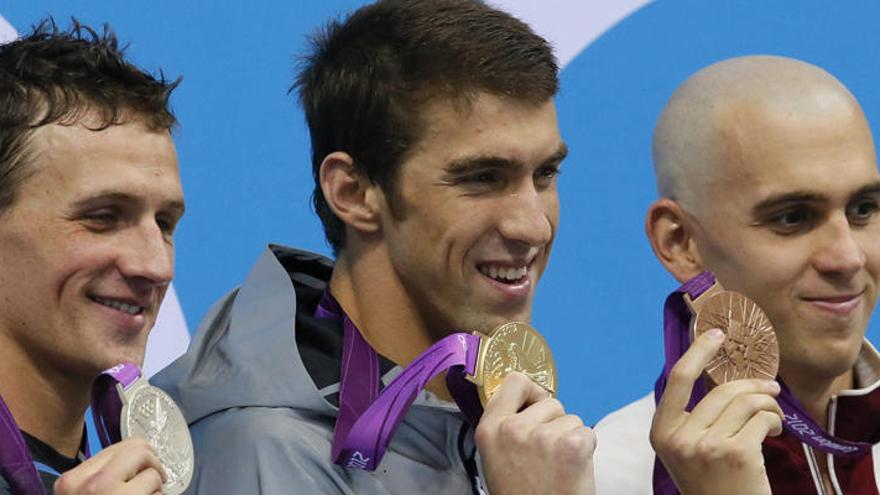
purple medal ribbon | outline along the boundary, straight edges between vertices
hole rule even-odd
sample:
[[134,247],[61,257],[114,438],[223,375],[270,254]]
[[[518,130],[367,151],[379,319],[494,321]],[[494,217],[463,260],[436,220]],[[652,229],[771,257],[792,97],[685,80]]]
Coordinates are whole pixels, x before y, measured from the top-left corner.
[[[664,307],[664,335],[665,361],[663,369],[655,384],[655,402],[659,403],[666,386],[670,370],[690,346],[690,329],[691,313],[684,300],[685,293],[694,301],[715,283],[715,277],[709,272],[703,272],[686,282],[667,297]],[[802,442],[832,455],[854,457],[868,452],[872,447],[871,443],[849,441],[835,437],[827,433],[804,412],[804,408],[783,382],[779,379],[781,390],[777,400],[783,412],[783,427]],[[653,484],[655,495],[671,495],[679,493],[668,472],[658,458],[655,458]],[[686,410],[690,412],[707,393],[705,380],[698,380],[694,385],[693,391]]]
[[[6,403],[0,398],[0,474],[9,484],[14,494],[39,495],[44,494],[42,482],[23,437]],[[122,404],[116,391],[110,384],[121,383],[126,387],[139,377],[141,373],[137,366],[132,364],[121,364],[102,373],[92,387],[92,409],[102,446],[106,447],[120,440],[119,421]],[[88,441],[84,443],[85,456],[89,457]]]
[[24,439],[10,411],[1,397],[0,400],[0,433],[2,437],[0,445],[0,474],[9,484],[13,493],[32,494],[44,494],[43,486],[38,472],[28,450]]
[[462,333],[451,334],[437,342],[418,357],[380,393],[378,356],[332,296],[326,290],[314,315],[320,318],[331,318],[343,321],[344,337],[339,398],[339,410],[331,452],[334,463],[349,468],[375,470],[382,458],[395,431],[419,393],[432,378],[448,370],[447,383],[454,398],[469,421],[476,422],[482,413],[475,386],[464,379],[465,374],[474,374],[480,341],[478,336]]
[[96,380],[92,388],[92,410],[98,435],[103,448],[121,441],[120,420],[122,408],[122,402],[116,388],[117,383],[126,388],[136,381],[142,374],[138,366],[130,363],[123,363],[102,372]]

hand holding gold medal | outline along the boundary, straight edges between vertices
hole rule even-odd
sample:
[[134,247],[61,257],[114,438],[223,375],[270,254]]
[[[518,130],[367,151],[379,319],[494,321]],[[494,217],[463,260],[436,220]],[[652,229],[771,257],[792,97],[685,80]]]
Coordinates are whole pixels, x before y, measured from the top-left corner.
[[521,322],[509,322],[496,327],[488,336],[475,332],[480,339],[480,346],[474,375],[466,378],[477,385],[480,401],[484,406],[494,394],[504,379],[510,372],[517,371],[527,376],[556,398],[557,392],[557,372],[552,353],[543,337],[529,324]]

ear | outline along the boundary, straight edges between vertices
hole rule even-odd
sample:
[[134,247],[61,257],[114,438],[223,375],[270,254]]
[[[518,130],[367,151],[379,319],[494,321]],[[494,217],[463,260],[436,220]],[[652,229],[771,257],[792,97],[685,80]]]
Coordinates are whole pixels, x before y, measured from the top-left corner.
[[376,232],[380,226],[378,211],[378,186],[374,184],[362,173],[355,168],[353,158],[346,152],[333,152],[325,157],[320,167],[319,174],[319,180],[325,199],[335,215],[349,227],[364,232]]
[[688,222],[684,211],[678,203],[668,198],[661,198],[650,206],[646,219],[646,233],[655,255],[664,266],[678,281],[682,283],[694,277],[704,270],[702,261],[693,235],[692,228]]

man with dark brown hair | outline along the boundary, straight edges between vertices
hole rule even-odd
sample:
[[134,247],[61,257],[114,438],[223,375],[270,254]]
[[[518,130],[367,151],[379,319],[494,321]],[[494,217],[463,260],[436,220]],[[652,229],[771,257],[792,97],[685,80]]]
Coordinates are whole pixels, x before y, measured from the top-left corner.
[[[127,439],[85,460],[84,417],[93,380],[105,369],[123,362],[142,363],[148,336],[173,273],[173,231],[184,210],[175,150],[170,131],[176,121],[168,108],[168,97],[176,84],[151,76],[125,61],[114,34],[106,28],[102,35],[75,22],[71,31],[61,31],[49,20],[24,37],[0,47],[0,390],[3,418],[0,493],[37,493],[40,489],[35,466],[47,493],[58,493],[152,494],[160,491],[165,474],[151,447],[142,438]],[[14,445],[24,443],[32,459],[13,459]]]
[[468,0],[385,0],[366,6],[318,34],[296,84],[311,132],[315,207],[337,257],[335,264],[316,255],[278,246],[269,247],[240,289],[220,301],[198,331],[189,352],[156,379],[182,404],[193,430],[197,461],[194,485],[197,493],[441,493],[592,493],[593,432],[523,374],[511,373],[488,403],[476,429],[465,420],[445,382],[436,378],[403,399],[416,399],[409,412],[391,414],[365,436],[393,425],[378,456],[355,449],[338,466],[337,443],[350,426],[342,419],[367,402],[380,377],[389,391],[393,377],[409,375],[425,351],[443,344],[474,330],[487,334],[505,321],[529,321],[534,288],[545,268],[558,223],[557,172],[567,152],[558,130],[553,97],[558,89],[557,67],[549,45],[520,21],[481,2]]

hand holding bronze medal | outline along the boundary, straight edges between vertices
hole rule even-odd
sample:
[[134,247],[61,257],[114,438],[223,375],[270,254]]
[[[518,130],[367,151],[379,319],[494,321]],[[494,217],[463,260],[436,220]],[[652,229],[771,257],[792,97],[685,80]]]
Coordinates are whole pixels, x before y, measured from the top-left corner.
[[[833,436],[812,420],[798,400],[777,375],[780,359],[777,339],[769,320],[756,304],[741,294],[724,290],[711,272],[702,272],[669,294],[664,305],[664,344],[666,357],[663,369],[655,384],[655,400],[659,403],[664,393],[672,368],[684,355],[695,337],[713,328],[718,328],[727,335],[723,346],[705,370],[712,382],[719,384],[738,379],[754,378],[778,381],[781,390],[776,399],[783,413],[782,422],[786,431],[807,445],[835,456],[860,456],[871,451],[873,444],[847,440]],[[663,495],[679,493],[669,474],[661,463],[656,466],[653,479],[654,493]],[[709,393],[704,380],[698,380],[693,386],[693,390],[685,411],[692,411]]]
[[684,300],[692,312],[691,327],[691,335],[692,339],[711,329],[719,329],[727,336],[721,348],[705,369],[706,373],[716,385],[739,379],[756,378],[770,380],[775,379],[779,366],[779,348],[773,325],[760,307],[747,297],[739,293],[726,290],[716,281],[710,288],[694,299],[685,293]]
[[191,438],[185,418],[173,399],[160,389],[152,386],[135,365],[123,364],[103,372],[96,382],[93,391],[93,409],[100,439],[104,447],[133,436],[143,437],[153,447],[165,471],[166,479],[161,491],[166,495],[177,495],[185,491],[191,482],[194,466],[194,452]]
[[[686,282],[668,296],[664,305],[664,344],[666,357],[663,369],[655,385],[655,400],[659,402],[665,390],[668,378],[673,366],[687,351],[691,341],[697,336],[713,328],[719,328],[727,337],[722,347],[706,369],[706,374],[717,384],[742,378],[776,379],[782,390],[776,398],[783,413],[783,425],[786,431],[807,445],[835,456],[861,456],[871,451],[872,445],[867,442],[857,442],[836,437],[826,431],[812,419],[784,382],[777,377],[779,362],[778,342],[769,320],[756,304],[741,294],[724,290],[711,272],[704,272]],[[661,494],[674,493],[675,486],[662,464],[654,473],[654,491]],[[693,384],[693,392],[685,410],[690,411],[709,393],[703,380]]]

